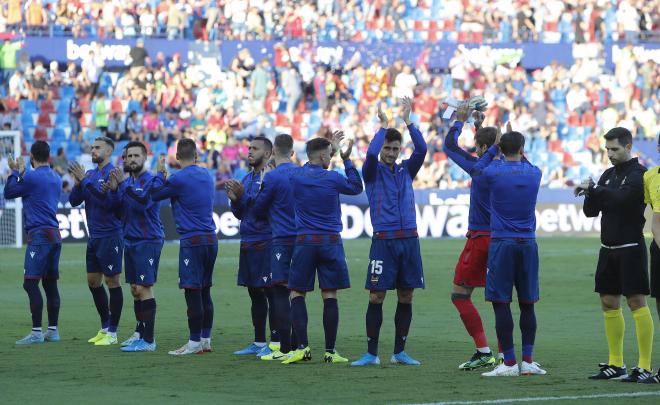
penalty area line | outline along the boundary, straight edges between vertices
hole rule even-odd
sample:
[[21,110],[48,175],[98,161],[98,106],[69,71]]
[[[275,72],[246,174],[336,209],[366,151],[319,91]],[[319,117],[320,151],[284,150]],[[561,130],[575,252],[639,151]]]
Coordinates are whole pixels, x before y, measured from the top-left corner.
[[653,391],[649,392],[633,392],[621,393],[599,394],[585,395],[563,396],[532,397],[501,399],[470,401],[452,401],[416,404],[419,405],[461,405],[484,404],[502,404],[522,402],[549,401],[579,400],[586,399],[613,398],[642,397],[660,397],[660,391]]

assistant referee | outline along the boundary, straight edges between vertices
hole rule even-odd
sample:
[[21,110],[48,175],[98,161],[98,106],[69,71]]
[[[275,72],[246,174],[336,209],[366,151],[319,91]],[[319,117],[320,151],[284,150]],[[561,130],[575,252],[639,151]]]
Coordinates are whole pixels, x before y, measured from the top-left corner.
[[[645,204],[643,179],[646,168],[639,163],[637,158],[631,158],[632,136],[629,130],[617,126],[605,134],[605,147],[613,167],[606,170],[595,186],[591,178],[575,188],[575,195],[585,195],[583,211],[587,217],[595,217],[602,213],[601,224],[601,246],[595,278],[595,291],[600,294],[609,352],[608,363],[600,363],[600,371],[589,379],[618,379],[628,382],[638,382],[651,377],[651,357],[653,337],[653,321],[646,303],[646,296],[649,292],[647,253],[643,233]],[[625,296],[634,317],[639,354],[638,366],[628,374],[623,361],[623,347],[625,323],[621,307],[621,295]]]

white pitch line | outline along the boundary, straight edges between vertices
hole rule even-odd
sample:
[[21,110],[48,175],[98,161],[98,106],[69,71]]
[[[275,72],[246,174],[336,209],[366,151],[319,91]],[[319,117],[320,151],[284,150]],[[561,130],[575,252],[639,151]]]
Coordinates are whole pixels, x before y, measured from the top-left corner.
[[636,397],[641,397],[660,396],[660,391],[654,391],[650,392],[636,392],[620,393],[600,394],[586,395],[566,396],[544,397],[529,397],[521,398],[499,399],[475,401],[453,401],[419,404],[417,405],[462,405],[485,404],[501,404],[521,402],[548,401],[578,400],[585,399],[613,398]]

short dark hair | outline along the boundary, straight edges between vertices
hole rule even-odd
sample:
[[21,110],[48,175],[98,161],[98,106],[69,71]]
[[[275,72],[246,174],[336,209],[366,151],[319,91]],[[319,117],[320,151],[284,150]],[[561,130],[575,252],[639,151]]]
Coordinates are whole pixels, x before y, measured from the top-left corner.
[[32,145],[30,151],[32,155],[33,160],[40,163],[44,163],[48,162],[50,154],[50,148],[47,142],[43,141],[35,141]]
[[505,156],[509,156],[517,154],[520,150],[525,144],[525,138],[521,133],[516,131],[511,131],[513,132],[508,132],[502,135],[499,146]]
[[402,134],[396,129],[394,128],[388,128],[385,134],[385,138],[386,142],[389,142],[398,141],[402,144],[403,140]]
[[603,137],[607,140],[618,140],[620,145],[625,146],[632,143],[632,136],[631,132],[627,129],[622,127],[615,127],[607,132]]
[[476,142],[479,147],[485,145],[488,147],[492,146],[495,142],[497,135],[497,129],[494,127],[483,127],[476,131],[475,138]]
[[147,155],[147,151],[146,147],[142,142],[136,141],[130,141],[124,148],[124,150],[127,152],[129,148],[136,147],[141,148],[142,152],[146,155]]
[[288,156],[291,152],[293,148],[293,139],[290,135],[286,134],[280,134],[275,137],[274,143],[274,147],[276,152],[279,156]]
[[332,144],[329,140],[325,138],[313,138],[306,143],[306,153],[309,155],[326,149]]
[[111,147],[114,151],[114,142],[109,138],[105,136],[96,137],[94,141],[100,141],[105,143]]
[[183,138],[178,141],[177,146],[177,151],[176,153],[179,159],[188,160],[192,160],[195,158],[196,148],[197,150],[194,140],[187,138]]
[[272,154],[273,145],[271,141],[267,138],[261,135],[254,138],[253,141],[260,141],[264,143],[265,147],[265,149],[271,152]]

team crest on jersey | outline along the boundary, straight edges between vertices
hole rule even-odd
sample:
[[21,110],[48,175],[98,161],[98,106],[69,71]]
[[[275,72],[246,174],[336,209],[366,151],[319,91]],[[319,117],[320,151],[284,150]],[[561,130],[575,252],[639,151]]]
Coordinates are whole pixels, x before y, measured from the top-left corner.
[[151,257],[149,260],[150,265],[153,265],[154,261],[153,257],[152,259]]
[[189,259],[184,259],[184,262],[185,266],[188,266],[189,263]]
[[31,258],[34,258],[35,254],[34,250],[33,252],[32,250],[30,253]]
[[281,257],[281,253],[277,253],[276,256],[277,260],[279,261]]
[[113,269],[113,265],[108,265],[108,269],[111,270]]

